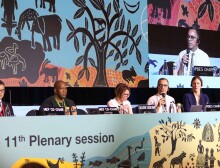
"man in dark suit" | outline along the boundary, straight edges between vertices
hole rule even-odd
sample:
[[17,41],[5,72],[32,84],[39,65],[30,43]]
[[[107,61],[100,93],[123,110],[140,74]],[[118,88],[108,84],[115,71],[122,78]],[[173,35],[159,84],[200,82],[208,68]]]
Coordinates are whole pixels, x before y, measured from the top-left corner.
[[0,80],[0,117],[9,116],[14,116],[13,108],[12,108],[11,104],[7,103],[6,102],[2,100],[4,96],[5,92],[5,86],[4,82]]

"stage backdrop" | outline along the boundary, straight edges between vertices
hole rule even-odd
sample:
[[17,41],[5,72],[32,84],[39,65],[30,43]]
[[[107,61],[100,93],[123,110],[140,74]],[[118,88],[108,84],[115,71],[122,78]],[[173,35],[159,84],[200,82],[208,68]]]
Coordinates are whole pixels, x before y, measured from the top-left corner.
[[0,14],[1,18],[0,37],[0,79],[3,79],[7,86],[43,86],[52,86],[55,81],[59,79],[68,82],[69,86],[76,87],[112,87],[121,82],[126,83],[133,88],[139,85],[148,86],[148,70],[146,66],[148,59],[148,38],[147,34],[148,30],[147,13],[147,0],[141,1],[126,0],[122,1],[118,0],[51,0],[2,0]]
[[50,168],[54,167],[65,168],[81,167],[88,168],[95,167],[104,168],[127,167],[138,168],[179,167],[180,164],[183,168],[202,167],[218,167],[220,160],[220,146],[219,142],[220,138],[220,120],[218,112],[203,112],[201,113],[163,114],[147,114],[125,115],[96,115],[80,116],[28,117],[0,118],[1,133],[0,136],[0,159],[1,167],[6,168],[16,168],[39,167]]

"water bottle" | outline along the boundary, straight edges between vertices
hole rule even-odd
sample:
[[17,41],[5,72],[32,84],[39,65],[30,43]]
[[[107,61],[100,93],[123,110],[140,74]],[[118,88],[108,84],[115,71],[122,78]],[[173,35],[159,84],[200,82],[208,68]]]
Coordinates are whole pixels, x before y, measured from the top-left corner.
[[177,113],[181,113],[181,103],[177,103],[176,108],[177,108],[176,112],[177,110]]
[[179,70],[178,75],[185,75],[185,65],[182,63],[180,63],[180,67]]
[[177,75],[177,65],[174,61],[173,66],[173,75]]
[[164,74],[163,69],[162,67],[159,71],[159,75],[163,75]]
[[176,112],[174,107],[174,103],[170,103],[170,113],[175,113]]
[[164,75],[164,68],[162,66],[159,70],[159,75]]
[[169,75],[168,68],[168,66],[166,60],[164,60],[163,71],[164,69],[164,75]]

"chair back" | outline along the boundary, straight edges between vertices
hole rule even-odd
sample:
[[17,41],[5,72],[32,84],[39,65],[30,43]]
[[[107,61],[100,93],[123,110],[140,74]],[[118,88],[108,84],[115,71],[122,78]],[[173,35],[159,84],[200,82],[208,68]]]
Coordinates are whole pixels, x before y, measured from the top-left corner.
[[81,109],[77,109],[77,115],[87,115],[87,112]]
[[36,116],[37,110],[35,109],[28,111],[26,115],[27,116]]

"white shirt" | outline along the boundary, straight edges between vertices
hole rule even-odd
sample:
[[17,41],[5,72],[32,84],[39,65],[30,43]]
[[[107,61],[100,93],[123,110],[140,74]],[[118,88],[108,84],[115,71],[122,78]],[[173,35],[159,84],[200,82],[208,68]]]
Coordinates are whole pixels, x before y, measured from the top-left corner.
[[[193,60],[193,61],[194,66],[210,66],[210,59],[208,55],[203,51],[201,49],[197,48],[196,51],[192,52],[190,49],[189,56],[188,68],[187,66],[184,66],[184,75],[189,75],[190,67],[191,65],[191,61],[192,53],[194,53]],[[186,53],[188,51],[184,50],[179,53],[179,58],[177,62],[177,71],[179,70],[181,62],[182,62],[182,58]]]
[[[126,114],[133,114],[131,104],[128,100],[122,102],[124,103],[120,104],[116,101],[115,97],[113,100],[112,98],[109,102],[108,100],[107,106],[110,107],[118,107],[120,113],[123,114],[121,113]],[[123,111],[120,110],[120,108],[124,108],[123,109]],[[126,108],[123,107],[128,107]]]
[[[163,107],[164,106],[159,107],[159,111],[156,113],[176,113],[176,107],[174,98],[168,95],[165,96],[166,104],[166,112],[164,112]],[[155,107],[156,108],[160,99],[163,97],[161,96],[163,95],[157,94],[152,96],[148,99],[147,104],[148,105],[154,105]]]

